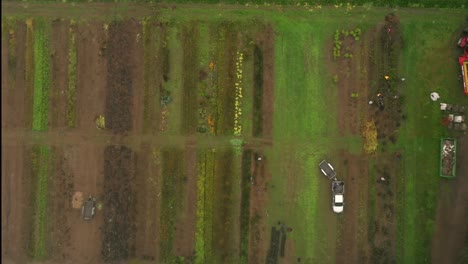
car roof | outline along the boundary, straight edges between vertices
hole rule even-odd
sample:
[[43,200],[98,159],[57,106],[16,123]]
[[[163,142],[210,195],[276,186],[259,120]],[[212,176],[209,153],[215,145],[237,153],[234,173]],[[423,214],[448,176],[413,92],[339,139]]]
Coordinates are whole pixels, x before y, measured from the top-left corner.
[[344,199],[343,200],[343,195],[339,194],[341,195],[335,195],[335,203],[342,203]]

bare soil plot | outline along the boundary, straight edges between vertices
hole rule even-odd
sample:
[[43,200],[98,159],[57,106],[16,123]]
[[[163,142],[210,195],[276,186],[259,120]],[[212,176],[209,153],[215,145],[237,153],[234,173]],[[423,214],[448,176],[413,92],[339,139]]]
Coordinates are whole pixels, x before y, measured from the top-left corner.
[[140,151],[136,153],[135,180],[135,187],[139,190],[136,194],[136,219],[135,256],[142,259],[159,260],[159,235],[160,231],[161,191],[162,186],[161,167],[161,162],[158,150],[146,144],[142,146]]
[[24,160],[26,149],[21,147],[13,146],[7,147],[2,145],[2,246],[2,259],[7,257],[16,262],[22,262],[26,261],[27,253],[23,245],[25,244],[29,230],[26,223],[27,211],[31,209],[29,206],[29,198],[28,191],[30,191],[30,181],[27,179],[29,172],[25,166]]
[[57,19],[52,22],[51,47],[51,85],[49,101],[49,123],[50,127],[66,127],[67,123],[67,104],[70,100],[67,100],[69,88],[68,74],[69,56],[69,21],[62,19]]
[[96,21],[85,24],[80,24],[76,25],[76,50],[77,54],[76,77],[77,81],[76,96],[76,126],[79,132],[96,132],[96,127],[95,118],[99,115],[104,114],[107,82],[107,73],[108,63],[106,59],[100,51],[106,41],[107,36],[103,27],[102,23]]
[[435,231],[433,235],[431,252],[432,254],[432,262],[437,263],[457,263],[461,255],[463,247],[466,247],[466,238],[468,231],[468,227],[465,220],[468,218],[468,208],[465,201],[468,199],[468,191],[465,187],[468,183],[468,152],[468,142],[466,136],[458,141],[457,158],[457,177],[448,181],[443,181],[440,187],[439,193],[440,197],[438,206]]
[[174,241],[174,251],[177,256],[183,256],[189,259],[194,255],[195,250],[194,246],[195,246],[196,211],[197,191],[197,151],[193,148],[187,147],[184,154],[185,166],[185,176],[183,179],[184,190],[183,191],[183,207],[180,215],[177,221],[177,228]]

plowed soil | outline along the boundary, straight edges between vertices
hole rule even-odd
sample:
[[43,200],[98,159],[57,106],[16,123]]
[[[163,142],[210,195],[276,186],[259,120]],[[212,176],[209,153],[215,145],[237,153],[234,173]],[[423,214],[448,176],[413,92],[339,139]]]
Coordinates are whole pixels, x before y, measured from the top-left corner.
[[432,263],[457,263],[461,258],[462,250],[466,250],[468,243],[468,226],[465,221],[468,217],[468,208],[466,201],[468,198],[468,190],[466,187],[468,183],[468,139],[465,137],[458,140],[457,147],[457,178],[449,181],[445,181],[441,184],[439,192],[439,201],[436,221],[437,222],[432,241]]

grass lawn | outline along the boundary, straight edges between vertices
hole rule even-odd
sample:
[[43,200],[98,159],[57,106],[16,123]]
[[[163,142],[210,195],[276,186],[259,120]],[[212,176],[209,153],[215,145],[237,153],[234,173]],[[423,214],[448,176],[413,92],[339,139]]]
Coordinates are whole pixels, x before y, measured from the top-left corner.
[[[407,85],[403,93],[406,99],[406,111],[408,118],[401,128],[397,145],[404,150],[404,180],[400,180],[404,195],[401,199],[399,217],[399,263],[430,263],[430,255],[432,234],[434,230],[439,186],[440,182],[446,180],[439,177],[439,167],[440,137],[449,136],[448,130],[441,125],[442,114],[439,108],[439,102],[432,102],[429,98],[429,94],[434,91],[438,92],[441,97],[440,102],[468,104],[468,98],[463,95],[462,87],[457,80],[459,68],[456,62],[454,53],[457,35],[463,21],[463,16],[450,15],[442,13],[429,16],[422,14],[416,16],[408,12],[401,14],[405,44],[401,66],[401,70],[407,80]],[[424,160],[424,166],[420,165]]]

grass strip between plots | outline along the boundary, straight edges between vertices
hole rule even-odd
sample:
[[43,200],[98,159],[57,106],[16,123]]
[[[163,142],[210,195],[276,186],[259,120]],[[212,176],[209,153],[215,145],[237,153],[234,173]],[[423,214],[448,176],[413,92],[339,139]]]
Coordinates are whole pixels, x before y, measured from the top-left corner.
[[[285,111],[275,111],[274,120],[274,137],[277,142],[292,142],[291,146],[276,146],[273,155],[275,160],[272,165],[273,179],[273,185],[278,187],[272,190],[272,200],[270,204],[276,203],[281,204],[289,191],[284,190],[289,185],[286,175],[293,173],[303,175],[295,180],[296,192],[293,204],[289,206],[293,208],[286,220],[288,225],[293,226],[295,231],[290,236],[294,243],[295,251],[305,262],[314,262],[320,259],[320,263],[332,263],[335,256],[327,253],[328,248],[326,234],[321,226],[325,225],[318,216],[318,203],[322,190],[319,186],[319,177],[317,167],[320,158],[327,153],[329,143],[324,135],[328,126],[333,126],[336,114],[331,110],[335,99],[325,96],[323,87],[325,83],[322,76],[326,76],[325,71],[321,66],[323,41],[323,33],[321,28],[307,23],[297,23],[283,17],[277,17],[276,21],[278,36],[275,42],[275,109],[289,109]],[[281,213],[274,206],[270,206],[270,219],[278,220],[284,217],[285,212]],[[295,164],[299,164],[300,171],[290,171],[289,166]],[[307,149],[303,146],[314,146]]]

